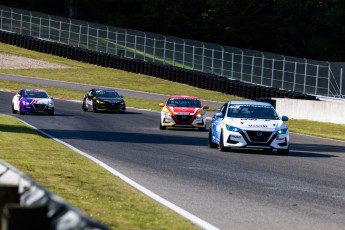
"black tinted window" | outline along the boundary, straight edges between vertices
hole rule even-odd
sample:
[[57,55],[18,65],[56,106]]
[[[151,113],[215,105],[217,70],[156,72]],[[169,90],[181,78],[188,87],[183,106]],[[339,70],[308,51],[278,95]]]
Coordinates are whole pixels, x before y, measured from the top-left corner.
[[228,117],[241,118],[262,119],[278,120],[279,118],[276,112],[273,107],[268,106],[256,105],[231,105],[228,107],[228,111],[227,115]]
[[167,106],[176,107],[186,107],[201,108],[201,104],[199,100],[195,99],[183,98],[172,98],[168,100],[167,105]]
[[120,97],[116,91],[108,90],[97,90],[96,92],[96,96],[99,97],[113,98],[117,98]]

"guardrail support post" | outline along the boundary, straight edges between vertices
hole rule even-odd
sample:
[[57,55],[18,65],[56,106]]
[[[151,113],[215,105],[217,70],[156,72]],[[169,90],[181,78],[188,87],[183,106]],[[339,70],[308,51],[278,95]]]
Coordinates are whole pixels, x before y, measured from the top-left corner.
[[20,206],[20,204],[7,204],[4,208],[2,218],[2,229],[10,230],[23,229],[28,229],[43,230],[50,229],[50,225],[49,220],[47,216],[48,211],[47,206]]
[[341,68],[340,71],[340,91],[339,95],[340,93],[340,98],[344,97],[343,96],[342,94],[343,82],[343,68]]
[[315,95],[317,95],[318,85],[319,70],[319,65],[317,65],[316,81],[315,84],[315,93],[314,91]]
[[19,191],[18,186],[19,185],[11,185],[4,184],[0,185],[0,218],[1,216],[0,222],[0,226],[2,226],[2,219],[4,206],[8,203],[15,203],[19,204],[20,200],[19,198],[20,198],[18,191]]
[[224,72],[224,48],[225,47],[221,46],[222,51],[221,66],[221,76],[223,76]]

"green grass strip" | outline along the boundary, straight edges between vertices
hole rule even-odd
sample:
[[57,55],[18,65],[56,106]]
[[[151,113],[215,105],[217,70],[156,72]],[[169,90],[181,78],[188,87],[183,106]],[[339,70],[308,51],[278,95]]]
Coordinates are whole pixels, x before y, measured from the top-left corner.
[[94,219],[99,221],[114,229],[197,229],[190,222],[131,187],[115,176],[88,159],[60,144],[48,138],[42,136],[37,132],[23,124],[15,118],[11,116],[0,114],[0,158],[27,174],[50,191],[65,199],[67,202],[83,211]]

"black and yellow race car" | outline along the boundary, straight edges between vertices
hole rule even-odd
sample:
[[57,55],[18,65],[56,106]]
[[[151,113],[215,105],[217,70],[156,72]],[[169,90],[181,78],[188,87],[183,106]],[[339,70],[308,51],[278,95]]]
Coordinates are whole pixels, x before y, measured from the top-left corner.
[[126,105],[123,96],[119,95],[116,91],[117,90],[106,88],[95,88],[90,90],[89,90],[85,95],[82,102],[82,110],[84,111],[88,111],[90,110],[96,113],[102,111],[116,112],[125,113],[126,109]]

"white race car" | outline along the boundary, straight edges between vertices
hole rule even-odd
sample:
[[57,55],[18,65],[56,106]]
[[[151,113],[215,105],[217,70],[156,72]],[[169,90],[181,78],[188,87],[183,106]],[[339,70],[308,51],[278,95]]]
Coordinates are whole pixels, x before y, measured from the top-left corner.
[[269,151],[275,149],[282,154],[289,154],[289,132],[287,126],[283,121],[287,121],[289,117],[283,116],[280,118],[272,105],[268,103],[262,102],[236,101],[228,101],[223,105],[218,113],[214,115],[211,126],[209,130],[209,147],[214,148],[219,147],[219,151],[228,151],[232,148],[244,148],[263,149]]

